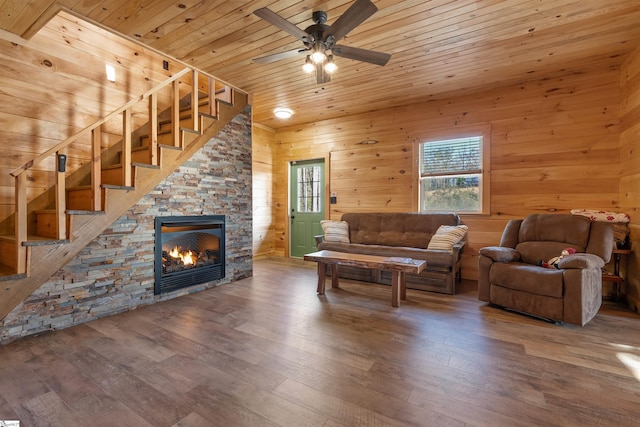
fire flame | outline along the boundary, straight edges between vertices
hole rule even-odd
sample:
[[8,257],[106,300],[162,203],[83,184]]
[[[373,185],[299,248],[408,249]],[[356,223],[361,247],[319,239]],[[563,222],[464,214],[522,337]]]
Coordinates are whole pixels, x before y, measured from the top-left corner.
[[169,252],[169,255],[174,258],[180,258],[183,264],[186,265],[195,265],[196,261],[196,257],[190,249],[188,252],[180,252],[178,247],[176,246],[174,249]]

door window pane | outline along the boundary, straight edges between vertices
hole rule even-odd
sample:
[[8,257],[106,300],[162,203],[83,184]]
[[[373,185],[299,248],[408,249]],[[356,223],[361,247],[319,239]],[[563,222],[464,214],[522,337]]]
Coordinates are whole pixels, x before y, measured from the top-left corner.
[[311,166],[307,167],[299,167],[298,170],[297,182],[298,188],[298,196],[297,211],[301,213],[317,213],[321,211],[320,196],[321,198],[321,168],[318,166]]

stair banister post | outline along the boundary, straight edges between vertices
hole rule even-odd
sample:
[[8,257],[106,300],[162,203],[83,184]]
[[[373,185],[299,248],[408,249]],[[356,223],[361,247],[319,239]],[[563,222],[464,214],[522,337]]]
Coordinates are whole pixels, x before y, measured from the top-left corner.
[[123,111],[123,132],[122,145],[123,143],[122,152],[122,169],[123,185],[127,187],[133,187],[132,172],[132,132],[132,113],[131,108],[128,108]]
[[66,156],[60,152],[56,152],[57,165],[56,170],[55,201],[56,209],[56,220],[57,238],[63,240],[67,238],[66,221],[66,199],[65,195],[66,191]]
[[158,159],[158,100],[157,93],[152,93],[149,97],[149,135],[150,141],[149,145],[150,155],[150,164],[156,166],[159,164]]
[[171,117],[171,125],[173,145],[176,147],[181,147],[180,128],[180,101],[179,84],[177,79],[172,82]]
[[192,116],[191,119],[192,125],[192,129],[196,131],[200,131],[199,126],[199,75],[198,71],[194,69],[192,73],[192,81],[191,104],[191,112]]
[[101,127],[100,125],[92,130],[92,154],[90,178],[91,180],[92,210],[97,211],[103,210],[102,201],[101,184],[102,186],[101,161]]
[[23,274],[27,273],[27,249],[22,243],[28,240],[27,219],[27,178],[25,173],[21,173],[15,177],[15,225],[15,240],[16,274]]
[[215,81],[210,75],[208,78],[208,100],[209,114],[215,117],[218,115],[217,108],[216,94],[215,85]]

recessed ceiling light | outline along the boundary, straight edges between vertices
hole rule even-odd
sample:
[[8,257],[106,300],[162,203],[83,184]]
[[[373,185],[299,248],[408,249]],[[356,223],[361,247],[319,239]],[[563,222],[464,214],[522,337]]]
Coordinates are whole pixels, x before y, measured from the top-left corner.
[[288,119],[292,116],[293,112],[291,109],[287,108],[277,107],[279,108],[274,109],[274,113],[277,118],[284,119]]

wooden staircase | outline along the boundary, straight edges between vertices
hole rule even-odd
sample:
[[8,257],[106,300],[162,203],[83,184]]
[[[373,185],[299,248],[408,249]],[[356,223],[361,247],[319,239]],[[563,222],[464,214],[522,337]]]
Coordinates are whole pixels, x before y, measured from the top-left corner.
[[[155,88],[139,96],[11,173],[15,178],[15,213],[12,219],[14,234],[0,236],[0,319],[2,319],[146,194],[201,148],[249,104],[247,95],[193,69],[185,68]],[[54,166],[55,184],[46,195],[27,201],[28,171],[36,165],[49,164]],[[83,138],[90,140],[91,162],[75,170],[67,172],[67,164],[72,160],[70,146]],[[102,129],[111,120],[121,121],[122,135],[118,142],[102,149]],[[148,121],[137,129],[133,129],[133,114],[140,115],[140,103],[145,104]],[[168,100],[169,105],[159,104],[159,100]]]

